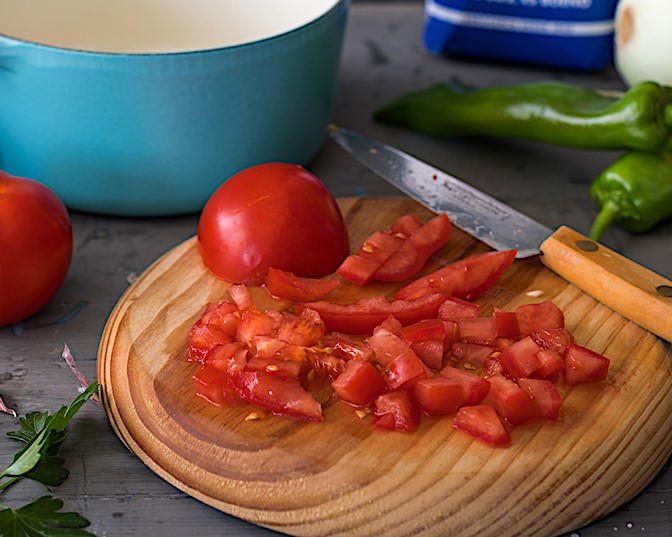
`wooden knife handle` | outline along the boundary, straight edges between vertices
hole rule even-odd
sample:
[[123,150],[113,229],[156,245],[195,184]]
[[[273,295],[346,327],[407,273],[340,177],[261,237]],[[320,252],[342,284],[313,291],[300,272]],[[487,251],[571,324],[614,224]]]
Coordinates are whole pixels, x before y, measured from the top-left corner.
[[594,298],[633,322],[666,340],[672,342],[672,281],[644,267],[577,232],[562,225],[541,246],[542,255],[540,259],[548,268]]

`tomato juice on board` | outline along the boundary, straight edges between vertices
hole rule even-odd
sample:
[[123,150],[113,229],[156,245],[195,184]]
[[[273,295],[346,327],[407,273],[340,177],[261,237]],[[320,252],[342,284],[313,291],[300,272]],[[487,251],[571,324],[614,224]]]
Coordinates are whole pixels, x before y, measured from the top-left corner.
[[[450,224],[435,218],[426,223],[407,215],[372,235],[332,273],[318,279],[270,267],[260,291],[269,302],[256,305],[248,285],[232,285],[228,298],[207,306],[188,336],[188,359],[202,364],[193,381],[198,394],[218,406],[249,403],[276,415],[311,421],[323,421],[322,405],[341,404],[344,412],[349,408],[377,427],[411,433],[425,416],[452,418],[454,428],[492,446],[506,446],[511,443],[510,432],[516,425],[543,420],[558,420],[562,413],[562,394],[572,385],[606,380],[610,360],[577,344],[565,325],[563,312],[550,300],[521,306],[510,312],[496,308],[491,316],[484,316],[472,300],[491,289],[514,259],[515,251],[483,253],[467,257],[417,278],[427,259],[445,243]],[[399,252],[424,259],[421,265],[394,260],[394,273],[400,267],[413,267],[411,277],[400,281],[397,290],[385,296],[370,295],[353,301],[343,301],[351,288],[369,289],[379,272]],[[324,384],[330,386],[330,398],[324,399]],[[397,245],[391,254],[388,243]]]

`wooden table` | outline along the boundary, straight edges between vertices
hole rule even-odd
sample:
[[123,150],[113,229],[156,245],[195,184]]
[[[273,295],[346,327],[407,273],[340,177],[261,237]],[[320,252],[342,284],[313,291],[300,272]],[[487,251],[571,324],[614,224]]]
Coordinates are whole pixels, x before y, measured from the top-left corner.
[[[585,74],[440,58],[425,53],[421,43],[423,3],[419,2],[368,2],[355,0],[352,6],[334,114],[335,122],[398,146],[465,179],[553,228],[564,222],[586,233],[596,212],[587,190],[593,178],[618,155],[614,153],[584,152],[514,141],[441,140],[374,123],[370,116],[377,107],[404,92],[455,76],[476,86],[554,79],[619,90],[624,86],[613,71]],[[133,277],[148,267],[155,259],[196,232],[197,215],[163,218],[119,218],[73,213],[75,252],[70,275],[54,300],[37,316],[12,328],[0,328],[0,396],[22,415],[35,410],[52,410],[74,398],[78,385],[59,355],[67,343],[86,376],[95,379],[97,346],[107,317]],[[68,427],[68,436],[61,450],[71,475],[53,494],[64,500],[66,510],[77,511],[91,521],[90,531],[100,536],[146,535],[181,536],[189,534],[200,535],[262,536],[275,534],[226,515],[195,500],[160,479],[127,450],[113,432],[102,409],[87,404]],[[608,517],[572,534],[587,537],[634,534],[661,537],[672,534],[672,472],[667,466],[639,496]],[[309,166],[337,196],[398,195],[396,191],[328,142]],[[616,229],[606,231],[604,243],[665,276],[672,277],[672,221],[642,236],[633,236]],[[46,493],[38,486],[26,480],[2,495],[1,503],[17,507]],[[12,417],[0,414],[0,465],[6,467],[17,445],[3,435],[18,426]]]

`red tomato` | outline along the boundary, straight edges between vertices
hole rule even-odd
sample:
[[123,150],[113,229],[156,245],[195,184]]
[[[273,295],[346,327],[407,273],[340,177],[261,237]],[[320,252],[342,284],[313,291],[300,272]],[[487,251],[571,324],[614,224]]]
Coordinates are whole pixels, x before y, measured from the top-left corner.
[[60,288],[69,270],[73,251],[73,241],[71,225],[68,213],[62,201],[47,187],[36,181],[12,176],[0,170],[0,327],[22,321],[41,310],[52,298]]
[[602,355],[591,350],[571,342],[566,348],[563,357],[565,361],[565,379],[567,384],[571,386],[582,383],[606,380],[607,377],[610,360]]
[[337,274],[347,280],[361,286],[365,285],[370,282],[376,272],[387,259],[396,251],[400,248],[404,241],[403,238],[388,233],[383,231],[376,231],[367,238],[359,249],[354,253],[348,256],[336,270]]
[[463,386],[442,377],[419,379],[413,386],[412,391],[413,397],[425,413],[434,416],[452,414],[456,412],[463,402]]
[[385,378],[389,386],[393,390],[410,387],[416,381],[422,378],[427,378],[431,376],[431,373],[419,357],[409,348],[409,349],[400,354],[389,363],[388,367],[385,371]]
[[392,429],[404,432],[413,432],[418,426],[420,418],[420,412],[418,407],[410,397],[407,391],[402,390],[381,394],[374,402],[374,414],[377,418],[375,425],[382,428]]
[[527,336],[511,345],[508,349],[504,350],[499,357],[500,362],[503,364],[509,375],[515,378],[522,377],[530,377],[542,366],[537,354],[542,350],[534,341],[531,337]]
[[265,284],[266,288],[272,296],[285,300],[294,301],[314,301],[322,299],[334,290],[341,283],[336,279],[327,279],[303,278],[295,275],[291,272],[269,267],[265,280]]
[[386,320],[388,316],[393,316],[404,325],[411,324],[418,321],[436,316],[440,305],[447,298],[447,294],[437,293],[425,295],[413,300],[397,300],[389,301],[383,297],[365,298],[351,304],[339,304],[326,301],[309,302],[297,305],[297,312],[307,307],[317,311],[324,322],[327,330],[342,332],[348,334],[370,334],[374,328]]
[[341,213],[331,193],[315,176],[300,166],[284,163],[266,163],[243,170],[223,183],[209,199],[201,215],[198,230],[198,243],[205,265],[217,275],[231,282],[261,285],[270,266],[292,272],[298,276],[317,278],[330,274],[337,268],[349,252],[348,236]]
[[490,387],[489,381],[478,376],[454,367],[450,365],[446,365],[440,372],[440,376],[449,380],[462,386],[463,390],[463,403],[466,405],[474,405],[481,402],[488,394]]
[[481,295],[493,286],[505,270],[513,261],[517,252],[516,250],[508,250],[476,254],[460,260],[416,280],[397,291],[394,296],[399,299],[410,299],[417,298],[426,294],[440,292],[448,293],[457,298],[471,300]]
[[387,391],[387,386],[385,381],[380,373],[371,363],[352,360],[347,362],[344,371],[330,384],[340,399],[355,405],[366,405],[371,403],[380,395]]
[[536,410],[534,406],[530,395],[513,381],[501,375],[495,375],[489,378],[490,385],[490,389],[487,400],[494,407],[498,414],[504,418],[513,425],[518,425],[536,417]]
[[558,420],[562,399],[554,384],[548,380],[521,378],[519,382],[520,387],[527,391],[531,397],[536,410],[537,415],[542,418],[550,420]]
[[505,446],[509,445],[511,440],[508,432],[493,407],[487,405],[463,406],[457,413],[454,422],[454,427],[466,433],[476,439],[494,447]]
[[515,311],[520,329],[520,333],[524,336],[529,335],[536,331],[543,330],[558,330],[564,328],[564,313],[551,301],[545,301],[540,303],[528,304],[520,306]]

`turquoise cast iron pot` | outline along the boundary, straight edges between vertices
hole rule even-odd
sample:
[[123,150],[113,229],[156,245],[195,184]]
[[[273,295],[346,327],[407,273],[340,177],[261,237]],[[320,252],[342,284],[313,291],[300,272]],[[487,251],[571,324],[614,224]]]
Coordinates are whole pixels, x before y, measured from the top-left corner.
[[[85,45],[44,45],[36,38],[13,35],[0,24],[0,168],[9,173],[39,180],[54,190],[70,209],[113,215],[163,215],[199,212],[216,187],[237,171],[260,162],[279,161],[306,164],[320,148],[331,113],[349,0],[304,0],[297,3],[318,11],[310,20],[280,33],[245,43],[190,51],[128,52],[93,51]],[[192,17],[200,2],[177,2],[189,9]],[[171,32],[178,35],[186,25],[186,20],[178,20]],[[298,0],[285,0],[274,3],[290,8]],[[265,17],[264,7],[253,12],[256,19]],[[237,7],[258,2],[227,2]],[[51,30],[60,22],[46,23]],[[237,25],[231,19],[222,27]]]

